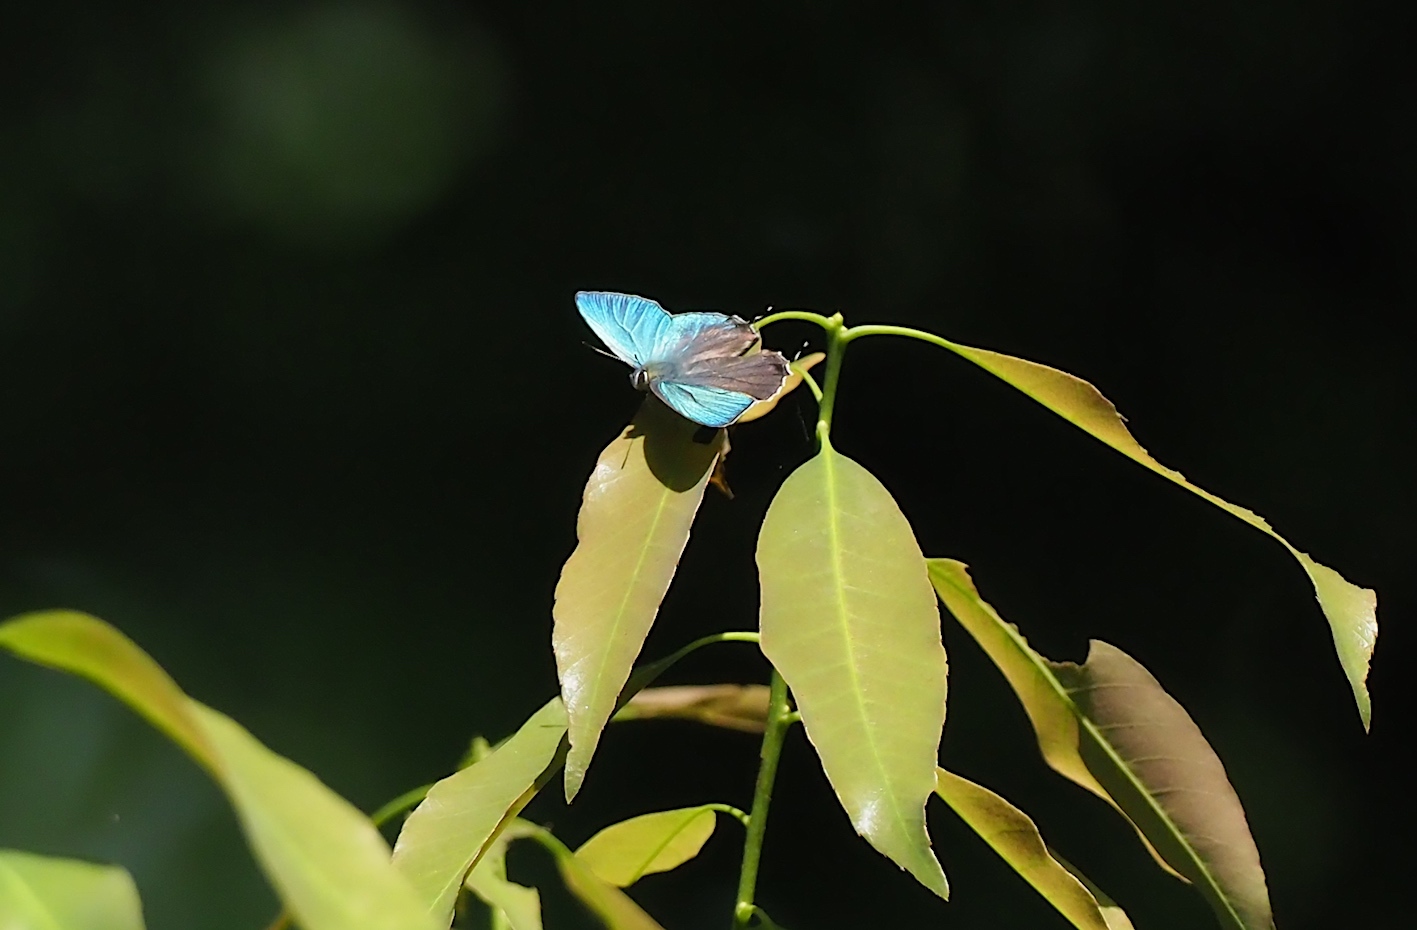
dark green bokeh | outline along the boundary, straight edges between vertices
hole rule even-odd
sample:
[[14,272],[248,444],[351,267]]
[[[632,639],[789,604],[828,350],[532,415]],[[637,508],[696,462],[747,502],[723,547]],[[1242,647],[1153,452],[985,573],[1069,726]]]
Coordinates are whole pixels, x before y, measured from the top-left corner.
[[[549,604],[587,470],[638,403],[619,367],[592,353],[570,297],[577,288],[629,289],[679,309],[801,307],[920,327],[1064,368],[1098,383],[1162,462],[1271,518],[1282,534],[1381,596],[1373,735],[1364,737],[1307,581],[1276,544],[1117,456],[956,359],[926,346],[867,340],[848,359],[834,439],[893,489],[928,553],[967,560],[983,594],[1051,657],[1082,659],[1088,635],[1112,641],[1149,666],[1210,735],[1248,808],[1282,929],[1402,925],[1410,805],[1398,753],[1406,693],[1389,674],[1408,646],[1413,395],[1392,316],[1412,308],[1415,184],[1410,8],[1393,3],[761,5],[335,3],[316,4],[26,4],[6,10],[0,59],[0,412],[0,615],[53,605],[87,609],[121,626],[191,690],[367,808],[448,770],[474,733],[504,736],[554,690]],[[0,659],[0,845],[124,862],[137,876],[152,927],[251,930],[274,908],[217,793],[179,753],[94,688]],[[787,745],[760,884],[764,906],[786,927],[1043,927],[1063,924],[941,808],[931,819],[955,898],[945,907],[854,837],[799,734]],[[1049,839],[1152,930],[1209,925],[1201,899],[1157,873],[1128,830],[1099,803],[1045,771],[1003,682],[948,620],[952,675],[944,760],[1035,814]],[[711,494],[647,652],[658,656],[699,634],[755,624],[754,531],[778,482],[809,453],[804,397],[734,435],[732,503]],[[749,736],[645,722],[608,737],[573,810],[545,798],[532,811],[575,845],[611,818],[714,799],[748,803],[757,751]],[[739,836],[725,823],[699,861],[636,889],[644,906],[675,930],[722,927],[731,904]],[[676,680],[765,679],[749,646],[720,646],[693,659]],[[534,853],[512,852],[512,873],[550,875]],[[812,333],[782,325],[770,341],[789,352]],[[577,918],[555,897],[551,930]]]

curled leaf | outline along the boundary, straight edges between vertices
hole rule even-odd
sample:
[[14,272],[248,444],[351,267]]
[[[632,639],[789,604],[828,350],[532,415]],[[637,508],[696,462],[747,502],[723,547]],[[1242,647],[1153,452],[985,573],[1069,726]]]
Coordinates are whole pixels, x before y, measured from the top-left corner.
[[1284,539],[1260,516],[1204,490],[1188,481],[1182,474],[1159,463],[1132,437],[1116,407],[1089,382],[1044,365],[995,352],[938,340],[944,346],[1015,387],[1086,432],[1146,468],[1193,493],[1278,541],[1299,563],[1309,577],[1330,628],[1339,660],[1350,684],[1365,730],[1371,726],[1371,705],[1366,681],[1377,635],[1376,592],[1350,583],[1335,571],[1319,563]]
[[1272,930],[1273,923],[1264,874],[1242,807],[1218,757],[1184,709],[1168,695],[1144,667],[1115,647],[1093,640],[1086,664],[1052,662],[1041,656],[980,597],[962,563],[941,559],[930,561],[931,577],[942,600],[1005,676],[1029,716],[1046,762],[1061,774],[1108,801],[1129,819],[1161,861],[1196,886],[1225,926],[1234,930]]
[[697,721],[705,724],[752,733],[763,733],[768,716],[770,689],[764,685],[717,684],[713,685],[669,686],[644,689],[634,696],[614,717],[618,721],[664,718],[677,718]]
[[1114,902],[1094,891],[1070,864],[1055,856],[1045,843],[1032,819],[994,792],[941,768],[937,770],[937,794],[1009,865],[1079,930],[1133,930],[1130,920]]

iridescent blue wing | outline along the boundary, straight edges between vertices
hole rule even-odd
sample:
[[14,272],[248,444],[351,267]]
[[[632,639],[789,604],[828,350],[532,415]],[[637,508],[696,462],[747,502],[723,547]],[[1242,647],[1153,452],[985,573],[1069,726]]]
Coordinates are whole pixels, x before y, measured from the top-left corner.
[[650,388],[659,399],[682,416],[701,425],[713,427],[724,427],[736,420],[754,401],[753,396],[724,388],[659,381],[651,381]]
[[661,353],[665,344],[675,339],[673,317],[656,302],[637,296],[611,292],[582,291],[575,294],[578,311],[596,334],[618,358],[635,367],[641,367],[654,360],[665,357]]

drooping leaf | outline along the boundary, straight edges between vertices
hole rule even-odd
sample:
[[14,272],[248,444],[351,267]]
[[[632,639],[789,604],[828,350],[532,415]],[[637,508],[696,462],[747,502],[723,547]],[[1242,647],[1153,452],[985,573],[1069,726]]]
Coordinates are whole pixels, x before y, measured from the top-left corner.
[[566,718],[559,697],[548,702],[513,735],[483,759],[437,782],[405,822],[394,846],[393,863],[409,878],[421,901],[442,928],[450,925],[458,892],[468,874],[497,835],[535,795],[542,774],[555,765],[566,731]]
[[937,770],[937,794],[1008,864],[1079,930],[1133,930],[1132,924],[1123,911],[1107,898],[1104,904],[1073,871],[1070,865],[1055,857],[1046,845],[1032,819],[994,792],[941,768]]
[[946,660],[940,637],[939,615],[924,560],[909,525],[886,489],[863,467],[824,444],[821,452],[787,478],[770,507],[760,533],[757,554],[761,583],[761,648],[792,689],[805,730],[857,832],[936,894],[946,898],[948,886],[925,829],[924,805],[935,786],[936,759],[945,714]]
[[1229,502],[1194,485],[1181,474],[1160,464],[1132,436],[1114,405],[1090,383],[1051,367],[998,353],[939,340],[941,344],[1013,386],[1056,413],[1134,461],[1204,499],[1278,541],[1295,557],[1310,579],[1323,612],[1329,624],[1340,663],[1350,683],[1365,731],[1371,724],[1371,702],[1365,683],[1377,635],[1376,592],[1350,583],[1333,570],[1317,562],[1276,533],[1263,518],[1249,510]]
[[773,410],[780,401],[798,387],[804,379],[804,374],[825,359],[825,353],[817,352],[802,357],[791,363],[789,375],[782,386],[772,397],[754,403],[737,419],[736,426],[760,418]]
[[128,872],[121,867],[38,855],[15,850],[0,850],[0,928],[7,930],[143,930],[144,925],[138,892]]
[[721,430],[708,444],[693,441],[700,428],[649,397],[628,428],[603,451],[586,486],[577,525],[578,545],[563,568],[555,593],[553,644],[569,726],[570,751],[565,764],[565,793],[568,801],[577,793],[601,735],[673,577],[722,442]]
[[1155,854],[1204,894],[1223,926],[1237,930],[1271,930],[1273,923],[1264,876],[1241,804],[1217,756],[1188,714],[1140,664],[1112,645],[1093,640],[1086,664],[1050,662],[1031,649],[1015,627],[1003,621],[977,592],[963,564],[939,558],[930,562],[931,577],[943,602],[1000,669],[1019,698],[1035,730],[1044,758],[1053,769],[1112,803],[1150,844]]
[[661,926],[622,891],[604,881],[574,855],[567,853],[558,853],[556,859],[559,871],[568,889],[610,930],[664,930]]
[[764,685],[718,684],[646,688],[634,696],[613,718],[618,721],[662,718],[676,718],[692,720],[710,725],[753,733],[763,733],[768,715],[770,689]]
[[490,907],[501,912],[511,930],[542,930],[541,905],[538,890],[509,881],[506,874],[506,850],[511,841],[530,835],[524,822],[514,820],[493,840],[480,860],[467,876],[466,885],[476,896]]
[[602,880],[618,888],[628,887],[645,875],[672,870],[696,856],[715,829],[716,813],[711,807],[701,806],[641,815],[604,828],[575,851],[575,855]]
[[0,625],[0,644],[22,658],[89,678],[130,705],[178,743],[215,778],[229,798],[259,864],[303,930],[432,930],[433,926],[404,877],[390,864],[388,847],[369,819],[300,767],[270,751],[231,719],[187,697],[154,661],[114,628],[94,617],[66,610],[25,615]]

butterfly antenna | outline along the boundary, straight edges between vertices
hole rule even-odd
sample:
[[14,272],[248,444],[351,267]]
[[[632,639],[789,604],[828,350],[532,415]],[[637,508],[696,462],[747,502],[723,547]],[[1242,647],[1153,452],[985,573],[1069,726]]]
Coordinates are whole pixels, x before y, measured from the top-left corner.
[[620,361],[620,359],[612,353],[591,344],[587,342],[583,342],[583,345],[604,356],[610,358]]

